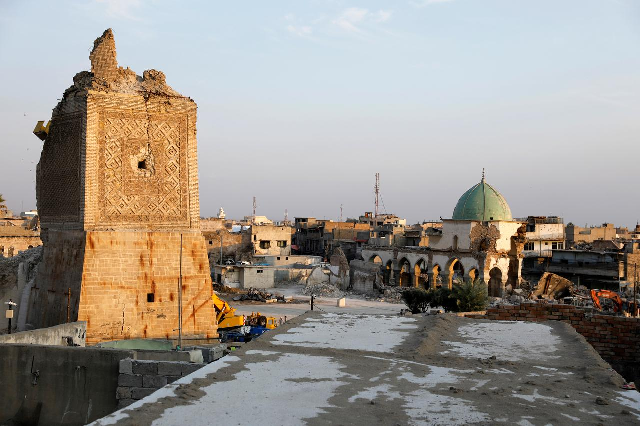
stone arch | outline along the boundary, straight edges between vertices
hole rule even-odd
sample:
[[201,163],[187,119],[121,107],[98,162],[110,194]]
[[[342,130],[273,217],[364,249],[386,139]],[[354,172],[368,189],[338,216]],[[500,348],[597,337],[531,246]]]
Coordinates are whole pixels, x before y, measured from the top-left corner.
[[429,276],[426,275],[427,269],[427,263],[424,258],[419,258],[416,262],[414,266],[414,287],[428,288],[428,279],[425,279]]
[[375,254],[371,256],[369,260],[370,262],[382,265],[382,259],[376,254]]
[[398,261],[398,264],[400,272],[398,278],[398,283],[397,281],[398,286],[403,287],[411,286],[411,280],[412,274],[410,261],[405,257],[404,257]]
[[448,261],[445,270],[446,275],[447,273],[446,282],[448,288],[452,288],[452,286],[454,279],[458,281],[464,281],[464,268],[462,264],[458,258],[453,258]]
[[489,272],[489,281],[488,288],[489,296],[494,297],[500,297],[502,294],[502,270],[498,267],[493,267]]
[[29,244],[28,249],[32,249],[33,247],[34,246],[30,245]]
[[442,269],[439,264],[435,264],[431,269],[431,288],[438,288],[442,286],[442,279],[441,272],[442,274]]

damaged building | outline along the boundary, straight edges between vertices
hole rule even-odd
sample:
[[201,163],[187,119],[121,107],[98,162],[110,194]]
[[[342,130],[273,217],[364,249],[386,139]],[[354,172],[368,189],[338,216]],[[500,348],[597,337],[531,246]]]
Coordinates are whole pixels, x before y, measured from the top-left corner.
[[389,247],[369,245],[363,249],[364,260],[379,264],[383,271],[384,283],[402,286],[436,287],[441,286],[451,287],[454,281],[474,280],[478,279],[488,284],[490,296],[501,296],[507,286],[516,287],[520,284],[525,232],[525,224],[512,218],[510,207],[504,198],[497,190],[487,183],[483,175],[482,180],[463,194],[456,205],[451,219],[443,219],[441,228],[428,227],[424,230],[428,233],[428,247]]
[[44,252],[38,275],[29,295],[27,323],[36,328],[47,327],[70,321],[87,321],[87,343],[130,338],[176,338],[180,327],[184,336],[191,338],[217,337],[206,244],[200,231],[196,131],[196,103],[169,87],[162,72],[151,69],[139,76],[132,70],[118,66],[114,37],[110,28],[94,42],[90,55],[91,71],[78,72],[53,111],[50,126],[39,126],[35,132],[44,142],[36,178],[36,190]]
[[42,245],[40,237],[39,220],[36,215],[21,214],[21,217],[10,217],[0,218],[0,258],[5,257],[12,257],[17,255],[21,252]]

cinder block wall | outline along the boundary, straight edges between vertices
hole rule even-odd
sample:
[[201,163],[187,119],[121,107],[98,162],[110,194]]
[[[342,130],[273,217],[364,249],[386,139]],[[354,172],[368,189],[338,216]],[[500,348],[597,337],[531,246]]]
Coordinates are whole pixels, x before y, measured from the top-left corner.
[[147,396],[166,385],[199,369],[207,364],[176,361],[155,361],[124,359],[120,361],[119,368],[118,386],[116,392],[116,398],[118,401],[118,409],[126,407],[134,402]]
[[[119,364],[118,386],[116,392],[116,398],[118,402],[118,409],[123,408],[184,376],[188,375],[209,363],[217,360],[225,355],[226,344],[205,347],[193,347],[187,352],[171,353],[178,355],[190,355],[192,361],[199,357],[200,362],[152,360],[146,360],[122,359]],[[138,353],[137,356],[154,357],[153,352],[142,354]],[[159,353],[160,358],[166,357],[165,353]]]

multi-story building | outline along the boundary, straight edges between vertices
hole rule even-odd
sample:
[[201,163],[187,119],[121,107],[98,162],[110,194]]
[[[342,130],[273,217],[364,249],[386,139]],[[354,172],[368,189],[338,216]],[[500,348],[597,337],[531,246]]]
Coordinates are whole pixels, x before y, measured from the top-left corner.
[[524,245],[523,253],[525,257],[551,257],[552,250],[561,249],[565,249],[565,226],[562,218],[555,216],[530,216],[519,220],[526,223],[526,241]]

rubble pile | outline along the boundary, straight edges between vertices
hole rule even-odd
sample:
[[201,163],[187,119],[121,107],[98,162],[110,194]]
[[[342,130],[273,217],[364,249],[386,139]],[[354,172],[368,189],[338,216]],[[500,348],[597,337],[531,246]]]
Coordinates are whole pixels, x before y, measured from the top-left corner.
[[402,303],[402,293],[407,287],[384,286],[381,292],[380,298],[378,300],[385,302],[392,303]]
[[553,273],[545,272],[541,277],[536,288],[531,295],[531,299],[538,299],[557,300],[571,295],[571,288],[573,287],[573,283],[569,280]]
[[336,286],[332,284],[324,283],[308,283],[303,290],[303,294],[308,295],[312,294],[316,296],[327,297],[334,297],[338,298],[342,297],[346,294]]
[[253,288],[249,288],[247,292],[234,297],[233,300],[236,301],[256,301],[265,303],[270,302],[286,302],[286,301],[283,295],[276,293],[270,293]]
[[536,301],[540,303],[551,303],[558,301],[576,306],[591,307],[592,301],[590,291],[587,287],[575,284],[569,280],[558,275],[551,273],[545,272],[537,283],[533,283],[525,280],[522,281],[518,288],[509,291],[501,298],[492,298],[489,306],[494,306],[506,304],[519,304],[528,301]]

